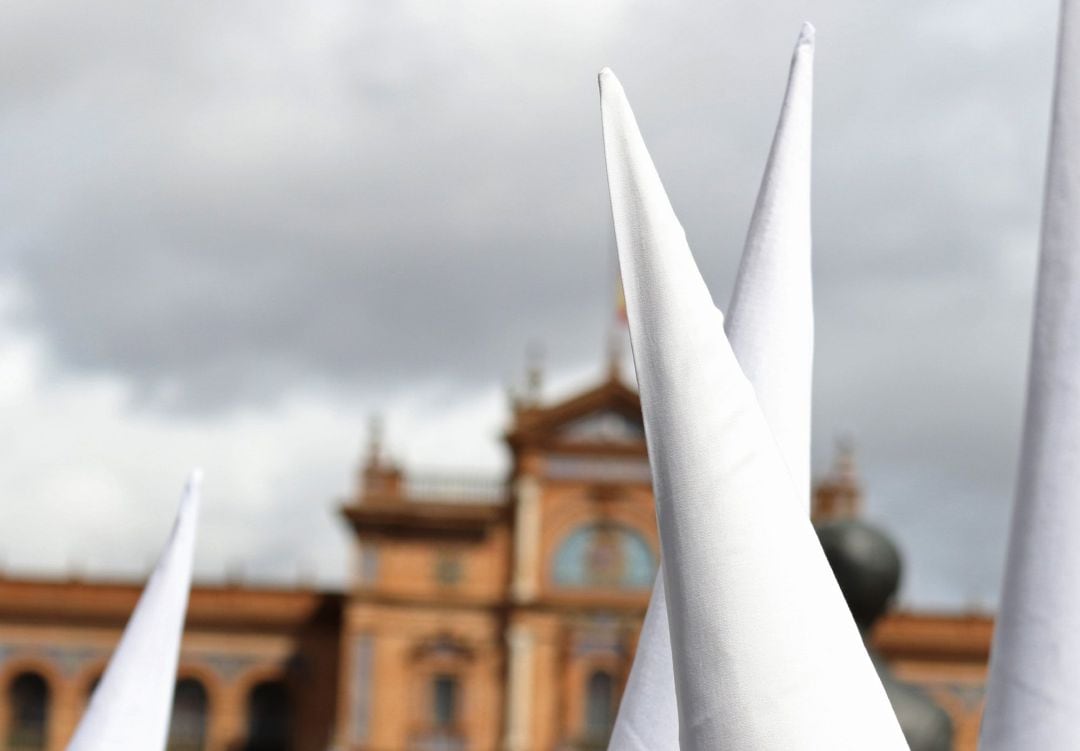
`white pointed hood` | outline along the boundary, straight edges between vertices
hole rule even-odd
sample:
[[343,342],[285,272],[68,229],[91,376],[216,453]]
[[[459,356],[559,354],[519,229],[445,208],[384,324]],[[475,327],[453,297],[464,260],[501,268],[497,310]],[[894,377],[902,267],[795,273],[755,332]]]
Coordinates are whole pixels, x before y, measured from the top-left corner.
[[119,749],[150,751],[164,749],[166,744],[181,638],[187,607],[192,570],[202,473],[195,469],[187,482],[171,534],[68,747],[68,751],[112,751]]
[[1062,6],[1055,93],[1044,204],[1041,251],[1023,443],[1001,603],[991,655],[987,702],[980,733],[983,751],[1080,748],[1080,466],[1080,1],[1065,0]]
[[[793,54],[787,88],[751,222],[726,324],[731,346],[743,371],[754,388],[759,403],[792,476],[799,496],[809,510],[810,435],[813,326],[811,267],[810,177],[814,30],[810,24],[804,24]],[[679,748],[677,706],[662,570],[655,583],[638,642],[635,658],[609,745],[610,751],[665,751]]]
[[811,271],[811,158],[814,28],[804,23],[793,55],[785,98],[751,222],[726,321],[726,331],[742,371],[753,385],[759,404],[788,467],[799,500],[810,513],[810,439],[812,375],[814,331]]
[[687,751],[905,749],[905,741],[808,518],[799,505],[798,492],[752,391],[723,332],[723,317],[711,301],[615,75],[605,69],[600,78],[605,147],[614,222],[657,502],[680,726],[680,746]]

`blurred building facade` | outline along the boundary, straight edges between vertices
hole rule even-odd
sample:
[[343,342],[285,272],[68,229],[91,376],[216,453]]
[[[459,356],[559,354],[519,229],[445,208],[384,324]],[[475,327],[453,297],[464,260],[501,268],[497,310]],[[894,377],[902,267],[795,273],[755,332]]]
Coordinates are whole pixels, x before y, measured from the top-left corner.
[[[562,402],[543,405],[534,395],[515,400],[512,424],[505,437],[512,459],[507,482],[410,477],[384,455],[376,439],[368,451],[356,492],[342,506],[342,515],[355,534],[356,566],[346,592],[228,586],[194,587],[184,639],[169,748],[181,751],[362,751],[541,751],[604,748],[630,665],[657,564],[658,540],[639,399],[612,370],[602,384]],[[0,747],[57,751],[64,747],[139,595],[138,585],[0,578]],[[873,641],[899,678],[922,687],[953,717],[959,749],[974,749],[992,627],[986,616],[895,612],[881,621]],[[815,486],[815,515],[821,520],[858,515],[862,497],[851,453],[842,451],[833,470]]]

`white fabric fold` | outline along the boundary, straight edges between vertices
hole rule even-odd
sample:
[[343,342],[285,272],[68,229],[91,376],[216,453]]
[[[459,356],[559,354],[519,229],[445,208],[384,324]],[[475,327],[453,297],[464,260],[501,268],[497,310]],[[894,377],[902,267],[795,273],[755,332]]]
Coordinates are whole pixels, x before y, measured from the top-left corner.
[[1055,91],[1043,212],[1041,246],[1024,433],[1001,602],[991,654],[987,701],[981,727],[980,747],[986,751],[1080,748],[1080,1],[1066,0],[1062,4]]
[[195,469],[188,479],[170,536],[68,747],[68,751],[114,751],[118,749],[148,751],[164,749],[166,745],[182,632],[188,603],[196,534],[202,473]]
[[814,28],[808,23],[803,26],[792,57],[787,89],[751,222],[726,319],[726,331],[740,367],[753,386],[761,408],[791,474],[797,497],[810,515],[810,460],[812,372],[814,333],[811,268],[811,158]]
[[688,751],[904,749],[903,736],[808,518],[801,507],[788,468],[725,335],[722,314],[715,308],[639,133],[621,86],[609,70],[599,76],[611,202],[657,503],[682,748]]
[[[810,24],[803,25],[793,54],[785,96],[749,229],[725,327],[735,356],[755,391],[759,403],[808,513],[813,325],[811,255],[810,180],[814,31]],[[678,748],[678,719],[667,610],[661,569],[656,580],[639,638],[637,650],[609,745],[610,751],[664,751]]]

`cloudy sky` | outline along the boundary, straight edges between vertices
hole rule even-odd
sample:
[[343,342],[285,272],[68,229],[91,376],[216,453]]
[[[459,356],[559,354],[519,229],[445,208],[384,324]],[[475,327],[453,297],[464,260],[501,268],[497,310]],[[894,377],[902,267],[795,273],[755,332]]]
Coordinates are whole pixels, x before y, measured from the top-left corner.
[[452,0],[172,3],[11,0],[0,10],[0,558],[8,572],[132,577],[146,570],[167,530],[184,473],[198,462],[208,471],[198,575],[339,585],[347,574],[348,538],[334,511],[351,488],[369,414],[385,415],[390,449],[408,468],[501,472],[505,459],[497,437],[506,420],[505,384],[519,379],[529,343],[543,344],[551,397],[588,385],[601,373],[612,304],[613,250],[602,158],[595,73],[608,64],[620,75],[716,300],[727,299],[782,94],[791,47],[805,18],[818,26],[814,195],[816,304],[815,467],[826,469],[836,435],[854,436],[869,494],[867,515],[892,530],[910,560],[903,600],[921,607],[986,607],[996,599],[1018,447],[1052,71],[1057,2],[1000,0],[629,2]]

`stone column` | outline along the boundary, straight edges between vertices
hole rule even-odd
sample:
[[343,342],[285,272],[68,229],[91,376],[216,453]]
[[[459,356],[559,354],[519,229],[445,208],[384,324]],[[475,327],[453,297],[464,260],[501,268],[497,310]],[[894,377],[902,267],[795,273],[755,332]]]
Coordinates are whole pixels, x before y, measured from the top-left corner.
[[503,745],[504,751],[530,751],[530,739],[531,713],[533,693],[535,635],[526,624],[516,623],[510,625],[507,636],[509,652],[509,670],[506,697],[506,730]]
[[242,688],[234,679],[216,686],[211,703],[211,713],[208,718],[206,747],[208,751],[225,751],[238,747],[246,737],[246,696],[241,694]]
[[49,715],[47,719],[47,732],[46,747],[47,751],[59,751],[63,750],[73,734],[85,708],[85,699],[81,696],[80,687],[74,679],[49,681],[50,695]]
[[515,489],[516,505],[516,523],[514,533],[514,568],[512,582],[512,594],[515,601],[520,603],[534,600],[538,594],[540,575],[540,487],[538,480],[531,476],[522,476],[517,480]]
[[370,736],[372,693],[372,675],[374,663],[374,637],[367,632],[354,635],[350,646],[348,664],[350,688],[348,692],[348,742],[354,744],[367,742]]

